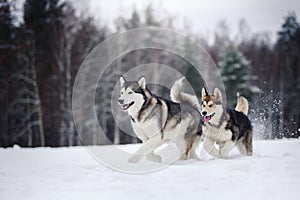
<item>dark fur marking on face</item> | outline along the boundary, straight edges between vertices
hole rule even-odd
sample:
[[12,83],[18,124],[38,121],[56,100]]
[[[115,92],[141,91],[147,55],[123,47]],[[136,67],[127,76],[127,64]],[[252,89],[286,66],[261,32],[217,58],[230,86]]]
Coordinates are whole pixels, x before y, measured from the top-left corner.
[[211,101],[215,104],[217,105],[221,105],[223,103],[215,99],[217,98],[213,95],[207,95],[203,97],[202,98],[202,102],[207,102],[207,104],[210,100]]

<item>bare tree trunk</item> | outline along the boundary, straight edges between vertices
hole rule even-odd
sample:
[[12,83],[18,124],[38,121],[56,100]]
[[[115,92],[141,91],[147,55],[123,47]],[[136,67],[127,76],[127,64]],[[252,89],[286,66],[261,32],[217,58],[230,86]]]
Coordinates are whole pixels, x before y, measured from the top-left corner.
[[71,80],[72,82],[71,75],[71,36],[67,38],[67,44],[65,52],[66,56],[66,71],[65,69],[66,77],[66,112],[68,123],[68,131],[69,135],[68,140],[68,145],[70,146],[74,145],[75,131],[74,122],[72,116],[72,89]]
[[[121,137],[120,132],[120,130],[117,124],[118,123],[114,123],[114,139],[113,144],[120,144]],[[118,58],[120,59],[118,60],[116,69],[114,71],[115,75],[119,76],[121,75],[122,63],[122,58]],[[117,112],[119,113],[116,113],[116,119],[114,120],[118,120],[120,117],[121,113]],[[117,46],[120,47],[122,45],[122,40],[120,39],[121,41],[119,41],[119,45]],[[120,53],[118,54],[122,53],[118,47],[118,53]]]
[[[40,143],[42,147],[45,146],[45,137],[43,123],[43,116],[41,102],[40,95],[39,91],[38,86],[37,84],[34,84],[34,92],[36,96],[36,98],[38,102],[37,108],[38,112],[37,113],[38,115],[39,127]],[[37,80],[36,77],[36,71],[34,67],[35,66],[31,66],[33,71],[32,71],[33,76],[33,80]]]
[[60,143],[59,141],[60,146],[62,146],[66,145],[66,126],[65,117],[66,113],[65,102],[65,74],[64,57],[63,55],[64,51],[64,47],[62,39],[61,39],[58,41],[59,45],[59,49],[56,56],[56,62],[58,66],[59,70],[59,74],[60,80],[61,81],[59,85],[60,87],[58,92],[59,92],[59,102],[60,112],[59,111],[60,118],[59,116],[60,122],[59,134],[60,136]]
[[[33,84],[33,88],[36,100],[37,100],[37,116],[39,123],[39,132],[40,144],[43,148],[45,145],[45,138],[43,122],[43,117],[41,101],[40,94],[37,82],[37,71],[35,66],[34,65],[35,62],[34,51],[31,51],[30,56],[29,64],[30,70],[32,76]],[[31,44],[32,48],[34,45]],[[31,41],[33,41],[32,39]]]

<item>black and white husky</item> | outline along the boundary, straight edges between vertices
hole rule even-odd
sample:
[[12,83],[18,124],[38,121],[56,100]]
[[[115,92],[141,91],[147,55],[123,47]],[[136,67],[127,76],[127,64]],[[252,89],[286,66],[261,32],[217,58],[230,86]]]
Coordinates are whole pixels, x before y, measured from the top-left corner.
[[143,144],[128,160],[128,162],[137,163],[144,155],[149,161],[160,163],[161,161],[161,157],[153,152],[163,143],[169,141],[175,142],[181,154],[180,159],[184,160],[194,155],[194,147],[199,143],[201,132],[201,126],[199,126],[201,115],[196,105],[198,105],[198,100],[190,95],[181,93],[177,90],[182,84],[182,79],[178,80],[171,89],[171,99],[177,102],[173,102],[157,96],[151,93],[146,84],[144,76],[137,81],[126,81],[123,76],[119,79],[121,84],[120,95],[118,101],[123,111],[127,111],[131,119],[131,124],[137,137],[142,140]]
[[[217,87],[214,91],[214,94],[209,94],[204,87],[202,90],[202,98],[201,113],[203,117],[204,124],[202,127],[204,137],[204,141],[203,146],[205,150],[215,157],[226,158],[231,150],[236,145],[241,153],[244,155],[252,155],[252,128],[251,123],[247,116],[248,112],[249,106],[247,99],[241,96],[237,100],[237,105],[235,109],[225,109],[222,104],[222,95],[219,89]],[[214,146],[216,143],[219,147],[219,150]]]

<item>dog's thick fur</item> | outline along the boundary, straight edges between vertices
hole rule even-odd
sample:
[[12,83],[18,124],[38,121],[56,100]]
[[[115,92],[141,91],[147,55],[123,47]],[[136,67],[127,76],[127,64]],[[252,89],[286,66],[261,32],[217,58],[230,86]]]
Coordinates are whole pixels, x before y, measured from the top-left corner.
[[[161,97],[159,97],[151,93],[149,89],[147,88],[144,76],[137,81],[126,81],[123,76],[120,79],[121,86],[120,95],[118,101],[122,109],[127,112],[131,118],[131,123],[134,131],[138,138],[142,140],[143,144],[128,160],[128,162],[136,163],[145,155],[148,160],[159,163],[161,162],[161,157],[153,152],[163,143],[169,141],[174,141],[180,152],[182,160],[187,159],[191,156],[195,156],[194,147],[198,144],[202,130],[199,126],[201,115],[199,111],[194,105],[199,101],[193,102],[196,99],[191,99],[186,96],[183,97],[175,88],[171,88],[171,94],[176,95],[176,102],[169,101]],[[175,85],[182,84],[182,79],[175,83]]]
[[[252,128],[251,123],[247,116],[248,112],[249,106],[248,102],[246,98],[241,96],[237,100],[237,105],[235,109],[225,109],[222,104],[222,95],[219,89],[217,87],[214,91],[214,94],[209,94],[204,87],[202,90],[202,98],[201,113],[203,117],[204,124],[202,127],[204,137],[204,142],[203,146],[205,150],[215,157],[226,158],[231,150],[236,145],[241,153],[244,155],[252,155],[253,148],[252,145]],[[215,143],[220,146],[218,150],[215,146]]]

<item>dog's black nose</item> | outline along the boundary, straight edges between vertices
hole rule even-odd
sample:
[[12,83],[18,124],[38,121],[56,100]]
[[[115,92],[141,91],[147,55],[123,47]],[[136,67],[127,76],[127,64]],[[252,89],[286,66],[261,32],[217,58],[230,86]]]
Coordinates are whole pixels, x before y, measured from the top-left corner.
[[118,99],[119,104],[123,104],[124,102],[124,100],[122,99]]
[[207,114],[206,110],[205,112],[204,110],[202,113],[203,116],[206,116]]

